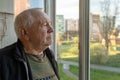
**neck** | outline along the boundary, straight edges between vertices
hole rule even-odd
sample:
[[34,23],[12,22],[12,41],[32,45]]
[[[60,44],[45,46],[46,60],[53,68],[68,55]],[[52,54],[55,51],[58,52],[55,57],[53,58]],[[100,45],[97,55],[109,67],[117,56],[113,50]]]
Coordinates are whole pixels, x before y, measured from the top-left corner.
[[35,49],[25,48],[24,49],[26,53],[27,54],[36,55],[34,56],[39,56],[43,54],[43,51],[36,51]]
[[43,54],[43,49],[36,50],[28,41],[22,41],[21,39],[22,45],[23,43],[24,49],[26,54],[30,54],[35,56],[39,56]]

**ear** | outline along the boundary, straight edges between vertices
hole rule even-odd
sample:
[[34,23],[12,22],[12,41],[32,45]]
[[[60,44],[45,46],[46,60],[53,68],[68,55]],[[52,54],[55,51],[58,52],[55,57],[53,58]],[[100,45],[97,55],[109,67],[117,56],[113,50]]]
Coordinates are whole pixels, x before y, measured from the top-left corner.
[[26,30],[23,28],[19,28],[19,33],[21,38],[27,40],[29,40],[28,34],[26,33],[28,33],[27,30]]

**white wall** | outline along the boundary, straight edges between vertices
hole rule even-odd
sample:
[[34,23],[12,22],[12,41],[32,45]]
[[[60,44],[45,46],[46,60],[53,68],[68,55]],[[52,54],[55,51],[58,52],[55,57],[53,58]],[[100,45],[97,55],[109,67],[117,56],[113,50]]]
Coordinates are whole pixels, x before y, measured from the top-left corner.
[[0,0],[0,12],[13,13],[14,11],[14,0]]
[[[7,27],[4,29],[6,29],[4,34],[1,34],[5,36],[0,40],[0,48],[2,48],[15,42],[16,40],[16,36],[14,30],[14,24],[13,26],[14,22],[14,0],[0,0],[0,29],[4,28],[2,27]],[[4,26],[3,24],[3,20],[4,21],[6,22]],[[0,31],[2,31],[1,29]]]

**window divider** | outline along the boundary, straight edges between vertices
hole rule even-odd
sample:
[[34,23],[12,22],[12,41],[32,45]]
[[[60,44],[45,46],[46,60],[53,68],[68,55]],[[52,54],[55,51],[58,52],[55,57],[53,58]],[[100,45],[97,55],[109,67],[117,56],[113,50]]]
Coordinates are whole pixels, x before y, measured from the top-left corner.
[[89,64],[90,63],[89,60],[90,62],[89,57],[89,0],[80,0],[79,3],[79,51],[80,49],[79,54],[79,80],[89,80],[89,71],[90,73],[89,69],[90,71],[89,67],[90,69]]

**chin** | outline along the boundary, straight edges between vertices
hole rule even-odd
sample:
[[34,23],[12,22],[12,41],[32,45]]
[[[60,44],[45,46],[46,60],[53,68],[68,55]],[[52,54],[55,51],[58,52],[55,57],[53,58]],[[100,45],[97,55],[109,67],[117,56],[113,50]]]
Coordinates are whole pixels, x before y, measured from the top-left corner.
[[51,45],[51,43],[47,43],[44,45],[49,46]]

